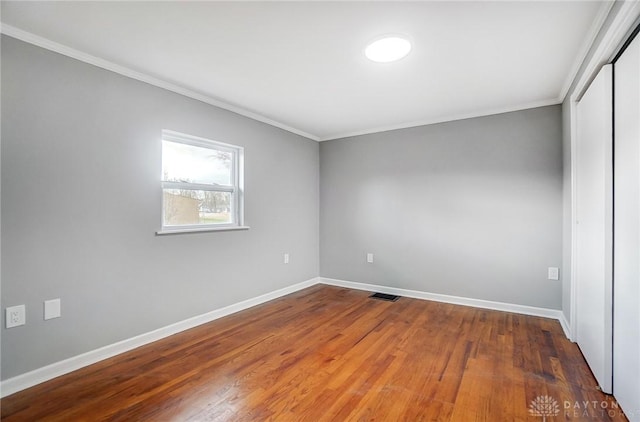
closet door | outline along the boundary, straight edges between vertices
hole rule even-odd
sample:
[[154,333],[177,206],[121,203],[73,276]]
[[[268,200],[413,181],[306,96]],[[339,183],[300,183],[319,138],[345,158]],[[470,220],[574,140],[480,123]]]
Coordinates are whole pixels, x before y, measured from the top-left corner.
[[613,212],[612,207],[613,177],[612,154],[613,145],[612,132],[612,65],[606,65],[601,70],[577,105],[576,180],[576,279],[576,335],[577,343],[599,384],[603,392],[612,393],[612,262]]
[[622,407],[628,414],[630,421],[640,421],[640,35],[624,52],[614,65],[615,83],[614,124],[615,129],[614,236],[614,382],[614,395]]

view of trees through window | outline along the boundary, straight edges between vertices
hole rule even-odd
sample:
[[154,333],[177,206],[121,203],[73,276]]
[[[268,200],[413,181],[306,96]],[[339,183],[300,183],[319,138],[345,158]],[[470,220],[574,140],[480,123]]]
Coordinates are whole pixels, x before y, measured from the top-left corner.
[[208,147],[163,140],[163,202],[164,226],[200,225],[233,223],[233,203],[234,185],[233,166],[234,152],[215,148],[215,145]]
[[200,224],[231,223],[231,213],[230,194],[226,192],[214,192],[210,191],[166,189],[164,192],[164,225],[187,225]]

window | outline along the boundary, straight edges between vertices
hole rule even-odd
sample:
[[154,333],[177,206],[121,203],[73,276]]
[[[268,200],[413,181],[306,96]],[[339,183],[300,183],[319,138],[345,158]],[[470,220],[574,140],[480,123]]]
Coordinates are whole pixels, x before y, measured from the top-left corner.
[[243,193],[242,189],[243,171],[243,149],[244,148],[165,130],[162,133],[162,188],[163,192],[162,221],[162,229],[159,234],[194,231],[243,229]]

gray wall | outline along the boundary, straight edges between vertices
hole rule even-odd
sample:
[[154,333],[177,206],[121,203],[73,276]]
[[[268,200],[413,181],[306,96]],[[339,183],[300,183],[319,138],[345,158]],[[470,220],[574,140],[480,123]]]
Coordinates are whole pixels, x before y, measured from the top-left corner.
[[[326,277],[466,297],[557,309],[561,309],[561,282],[547,280],[547,267],[562,265],[562,118],[560,105],[324,142],[320,146],[320,225],[320,275]],[[368,251],[375,254],[374,264],[366,264],[365,255]]]
[[[215,107],[2,36],[2,146],[1,150],[2,228],[2,307],[27,304],[27,326],[2,331],[2,375],[3,379],[230,304],[321,275],[328,277],[431,292],[559,309],[561,305],[561,282],[545,280],[547,266],[561,266],[562,173],[561,108],[556,106],[318,143]],[[159,185],[162,128],[245,146],[246,222],[252,229],[245,231],[156,236],[160,223],[161,193]],[[61,297],[63,318],[42,321],[42,301]],[[374,264],[364,262],[367,251],[376,254]],[[291,264],[282,264],[282,253],[291,253]],[[319,238],[319,211],[323,230]]]
[[[236,302],[318,276],[318,234],[319,146],[316,142],[179,95],[62,56],[3,36],[2,45],[2,306],[27,305],[27,326],[9,329],[2,328],[2,375],[3,379]],[[161,193],[159,185],[162,128],[245,146],[246,223],[252,229],[242,231],[156,236],[161,216]],[[62,318],[43,321],[43,300],[62,298]],[[289,265],[281,263],[284,251],[292,254]]]

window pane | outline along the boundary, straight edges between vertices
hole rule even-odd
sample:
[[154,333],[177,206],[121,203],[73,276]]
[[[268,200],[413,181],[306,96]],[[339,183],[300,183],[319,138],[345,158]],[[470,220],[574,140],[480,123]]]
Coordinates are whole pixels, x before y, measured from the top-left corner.
[[176,181],[205,184],[210,184],[231,185],[232,181],[231,173],[232,153],[230,152],[167,141],[163,141],[163,152],[162,156],[163,178],[164,181]]
[[217,192],[197,190],[171,189],[165,189],[163,193],[164,221],[164,226],[208,224],[219,224],[232,223],[231,202],[231,193],[227,192]]

